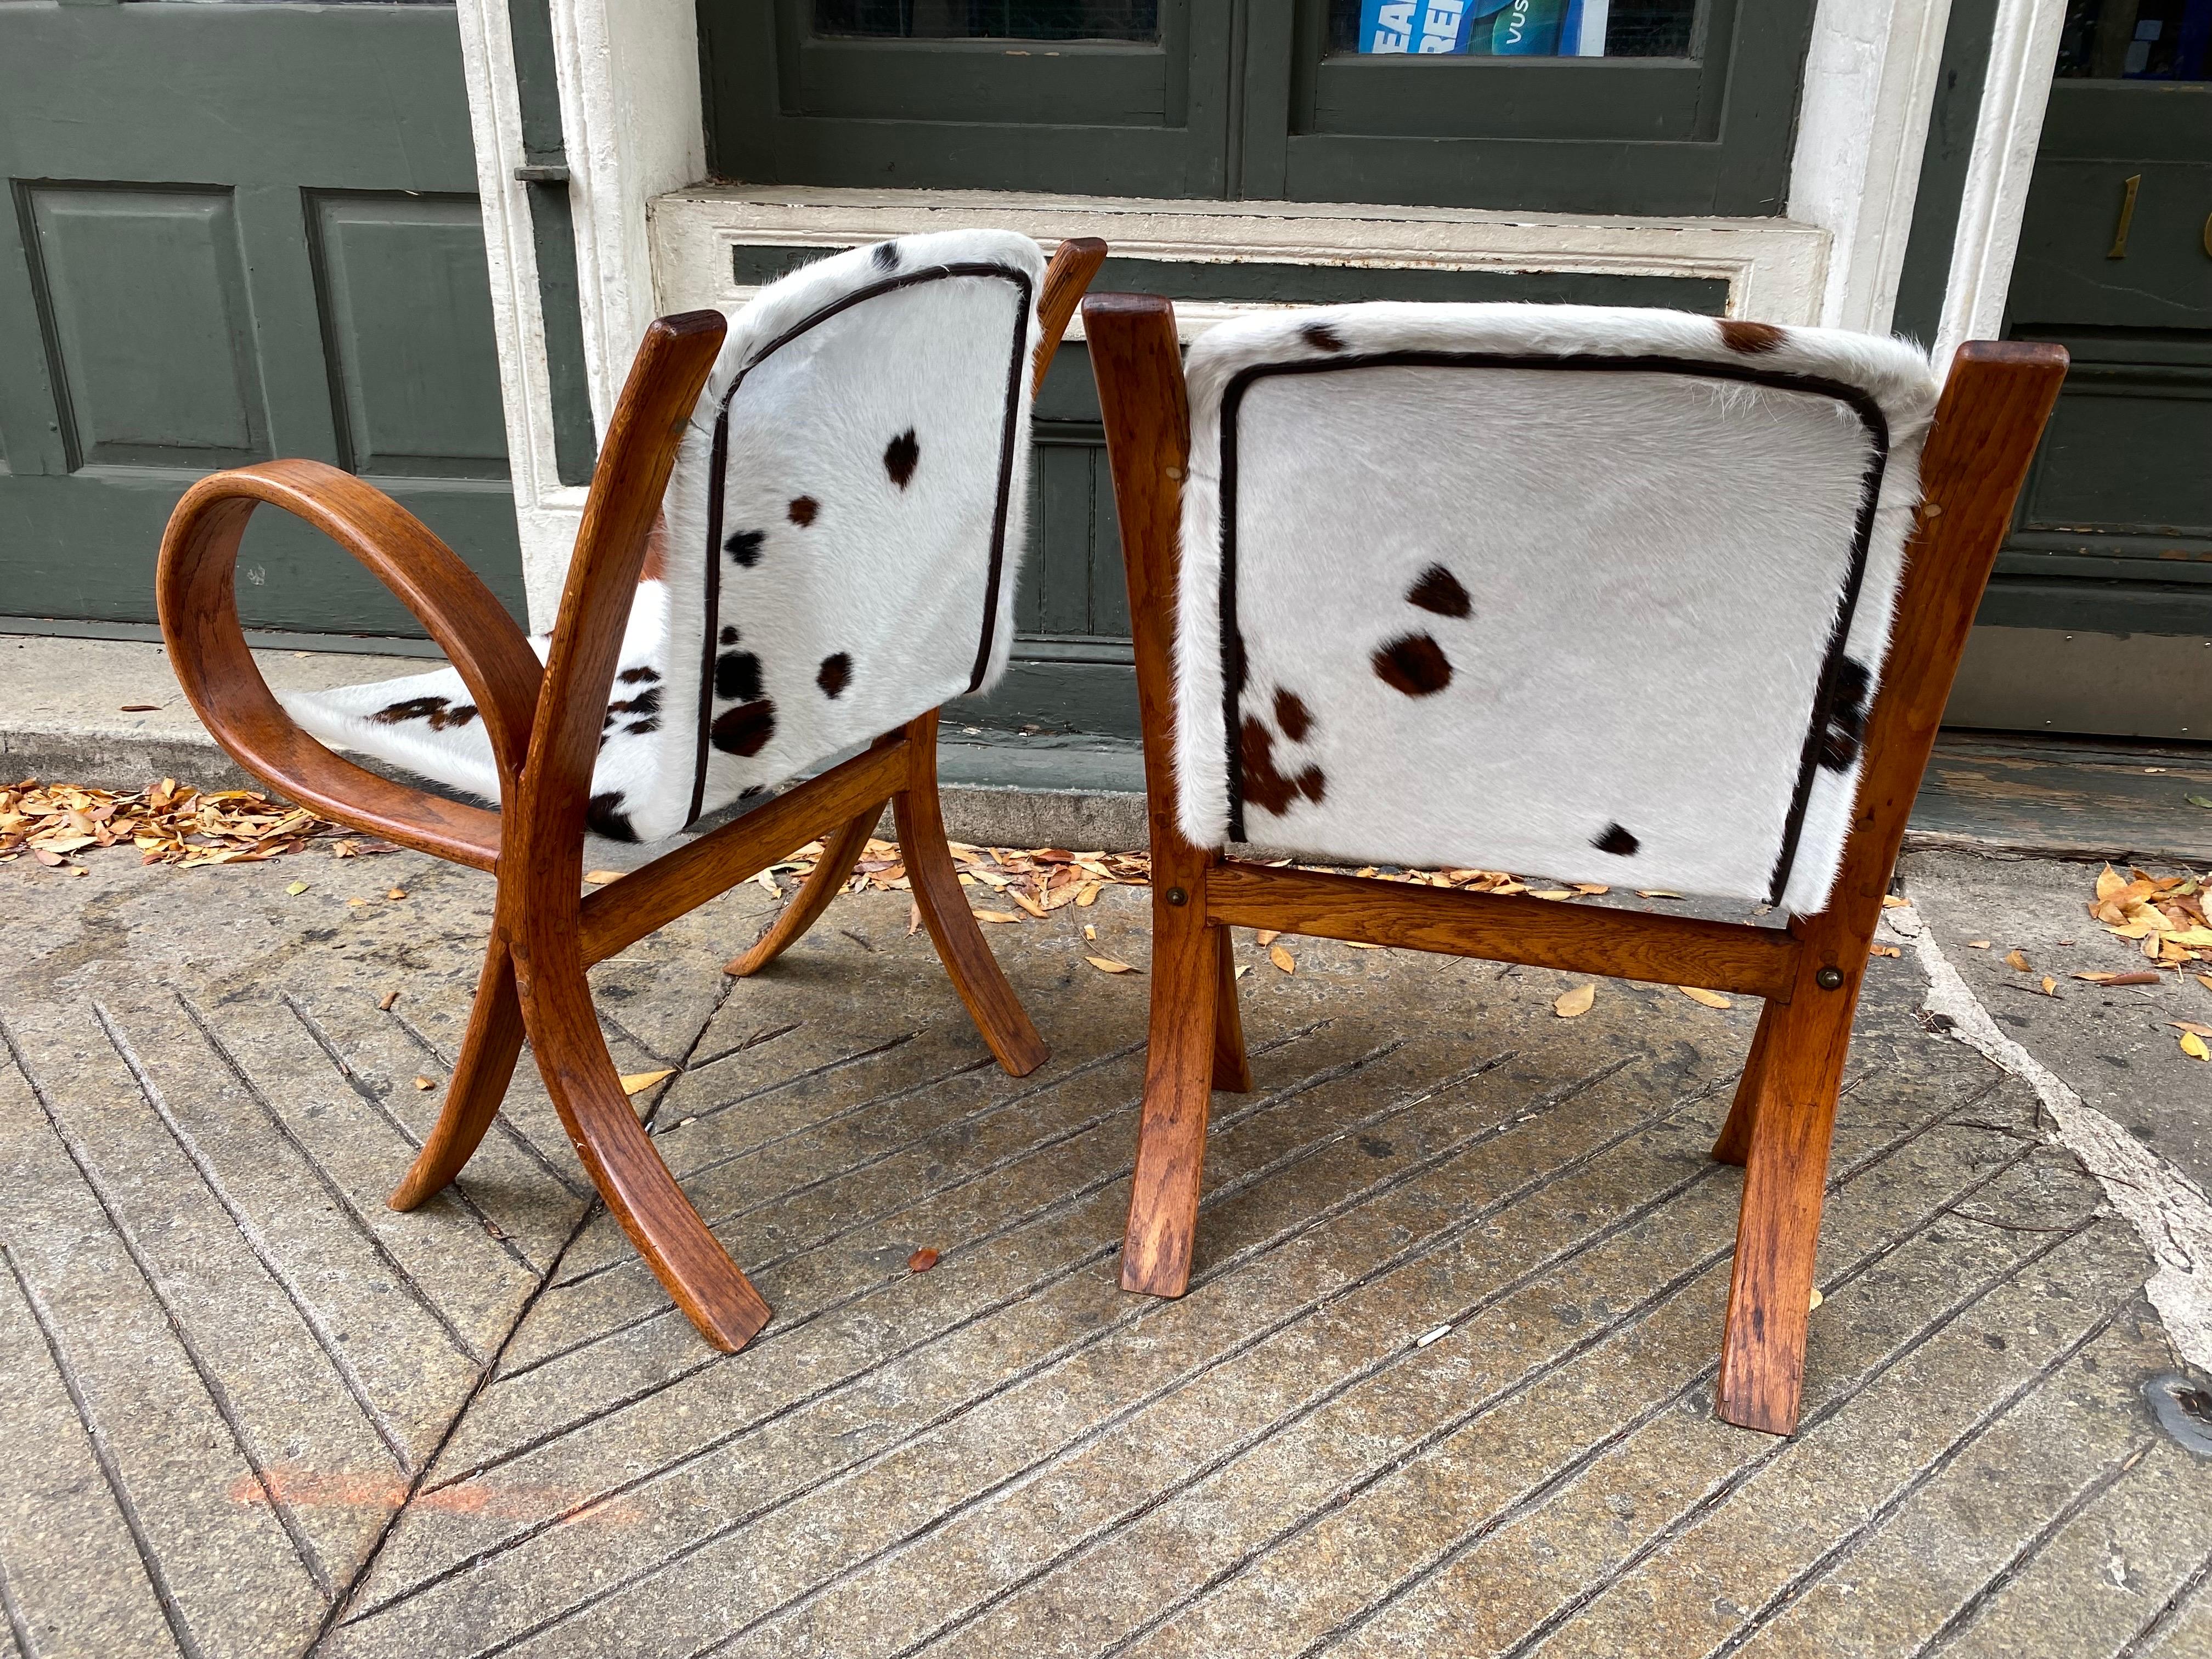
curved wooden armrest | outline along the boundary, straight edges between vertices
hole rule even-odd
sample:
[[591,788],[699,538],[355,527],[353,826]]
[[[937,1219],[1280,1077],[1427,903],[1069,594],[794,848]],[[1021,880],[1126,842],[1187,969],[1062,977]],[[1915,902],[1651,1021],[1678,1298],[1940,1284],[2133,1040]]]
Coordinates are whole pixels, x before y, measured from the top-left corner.
[[273,696],[247,648],[237,609],[234,566],[246,523],[256,506],[267,501],[313,526],[358,559],[421,621],[460,675],[479,709],[501,777],[502,800],[512,802],[523,768],[543,671],[525,635],[483,582],[426,526],[383,493],[353,476],[319,462],[289,459],[214,474],[191,486],[172,514],[162,540],[156,584],[159,614],[174,671],[201,721],[239,764],[323,815],[443,858],[487,870],[495,866],[501,842],[501,815],[392,781],[342,758],[298,726]]

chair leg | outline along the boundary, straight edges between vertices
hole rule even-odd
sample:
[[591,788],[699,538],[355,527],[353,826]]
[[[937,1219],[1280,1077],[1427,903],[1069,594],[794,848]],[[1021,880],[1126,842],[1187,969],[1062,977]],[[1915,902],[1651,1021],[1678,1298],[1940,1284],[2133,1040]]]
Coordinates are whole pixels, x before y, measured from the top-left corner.
[[725,966],[726,973],[743,978],[758,972],[799,939],[820,916],[843,886],[878,823],[884,803],[879,801],[825,838],[823,853],[798,892],[787,902],[763,936],[750,949]]
[[893,798],[896,828],[913,896],[946,971],[983,1039],[1006,1073],[1023,1077],[1043,1063],[1049,1053],[983,938],[961,886],[944,830],[935,778],[934,711],[908,726],[916,741],[917,759],[908,787]]
[[1804,997],[1774,1013],[1752,1118],[1718,1389],[1718,1413],[1728,1422],[1780,1435],[1794,1431],[1799,1413],[1808,1322],[1831,1141],[1856,990],[1855,983],[1844,994],[1827,993],[1816,1003]]
[[495,929],[489,943],[470,1019],[437,1123],[387,1204],[395,1211],[412,1211],[426,1202],[457,1177],[486,1133],[509,1085],[526,1031],[517,997],[513,959],[506,937]]
[[580,962],[565,951],[524,967],[519,983],[521,1010],[547,1090],[591,1179],[638,1251],[675,1302],[711,1345],[726,1352],[737,1351],[769,1321],[772,1310],[715,1238],[675,1181],[631,1106],[597,1022]]
[[1216,1070],[1224,953],[1213,934],[1226,939],[1228,929],[1206,927],[1199,905],[1164,903],[1156,887],[1147,1068],[1120,1282],[1124,1290],[1179,1297],[1188,1287],[1194,1243],[1211,1087]]
[[1216,937],[1218,968],[1214,1030],[1212,1088],[1219,1091],[1243,1094],[1252,1089],[1252,1080],[1242,1027],[1234,959],[1232,929],[1224,924],[1210,928]]
[[1760,1086],[1766,1064],[1767,1044],[1780,1012],[1778,1006],[1771,1001],[1764,1006],[1726,1122],[1710,1154],[1715,1161],[1742,1166],[1746,1160],[1757,1119]]

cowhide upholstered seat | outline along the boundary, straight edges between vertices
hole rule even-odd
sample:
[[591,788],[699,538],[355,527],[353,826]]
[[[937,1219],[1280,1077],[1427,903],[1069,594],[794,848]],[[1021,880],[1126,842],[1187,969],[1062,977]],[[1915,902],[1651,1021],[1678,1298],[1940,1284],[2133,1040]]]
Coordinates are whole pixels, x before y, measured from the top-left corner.
[[[839,889],[886,804],[893,808],[916,907],[992,1054],[1016,1076],[1041,1065],[1047,1051],[982,939],[950,858],[936,789],[937,706],[991,683],[1006,664],[1022,538],[1031,394],[1105,246],[1072,240],[1050,261],[1022,236],[967,230],[908,238],[830,257],[769,287],[734,316],[695,312],[652,324],[609,421],[551,635],[528,641],[478,579],[417,520],[363,481],[314,461],[283,460],[210,476],[185,493],[163,538],[157,597],[173,665],[204,724],[242,765],[323,815],[496,876],[495,918],[468,1028],[435,1125],[391,1203],[412,1210],[456,1177],[492,1122],[527,1034],[550,1097],[596,1187],[673,1299],[716,1347],[742,1346],[770,1315],[672,1178],[623,1091],[593,1011],[585,969],[819,836],[825,849],[803,887],[728,971],[754,973],[802,934]],[[307,520],[369,568],[420,619],[453,665],[406,679],[277,700],[243,641],[234,568],[248,516],[264,502]],[[624,840],[659,840],[750,796],[750,810],[585,896],[586,826]],[[497,804],[496,811],[406,785],[340,757],[340,744]]]
[[[1125,1287],[1176,1296],[1188,1281],[1209,1087],[1248,1087],[1227,927],[1241,924],[1756,994],[1766,1005],[1717,1158],[1748,1164],[1719,1396],[1729,1420],[1784,1431],[1795,1424],[1826,1154],[1856,992],[1905,823],[1972,613],[2066,361],[2056,347],[1966,346],[1942,393],[1922,354],[1893,340],[1653,311],[1536,306],[1377,304],[1254,315],[1208,330],[1178,365],[1171,307],[1148,296],[1096,295],[1085,307],[1123,532],[1147,750],[1155,902],[1151,1065],[1121,1275]],[[1245,842],[1322,864],[1473,867],[1778,906],[1787,927],[1711,922],[1279,868],[1232,855]]]

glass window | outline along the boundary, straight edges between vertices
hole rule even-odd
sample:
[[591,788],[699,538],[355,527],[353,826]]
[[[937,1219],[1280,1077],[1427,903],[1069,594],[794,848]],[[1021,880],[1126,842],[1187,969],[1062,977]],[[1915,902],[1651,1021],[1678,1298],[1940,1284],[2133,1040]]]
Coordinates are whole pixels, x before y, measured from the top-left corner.
[[2061,79],[2119,79],[2201,81],[2212,78],[2212,0],[2071,0],[2063,27],[2057,74]]
[[1158,0],[813,0],[813,32],[819,36],[904,39],[994,39],[1051,40],[1095,40],[1151,42],[1158,39]]
[[1690,52],[1696,0],[1329,0],[1329,45],[1332,54],[1579,57],[1687,57]]

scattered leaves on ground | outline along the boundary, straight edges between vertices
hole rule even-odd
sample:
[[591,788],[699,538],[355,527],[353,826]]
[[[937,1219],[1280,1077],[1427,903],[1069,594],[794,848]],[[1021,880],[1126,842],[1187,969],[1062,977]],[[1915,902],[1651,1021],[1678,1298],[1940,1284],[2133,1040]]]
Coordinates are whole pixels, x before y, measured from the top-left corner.
[[1101,972],[1115,975],[1132,973],[1141,971],[1131,964],[1104,956],[1091,955],[1085,959]]
[[924,1247],[915,1250],[908,1259],[907,1266],[909,1272],[915,1274],[927,1273],[940,1261],[940,1252],[934,1248]]
[[1588,1012],[1594,1004],[1596,985],[1592,982],[1562,994],[1553,1003],[1555,1015],[1563,1018],[1578,1018]]
[[2115,937],[2139,944],[2142,954],[2155,970],[2176,969],[2212,957],[2212,921],[2208,921],[2203,878],[2185,870],[2173,876],[2156,877],[2132,866],[2124,878],[2108,864],[2099,874],[2087,911]]
[[1278,944],[1270,946],[1267,952],[1269,960],[1275,967],[1286,975],[1294,974],[1296,970],[1296,960],[1285,948]]
[[1677,988],[1685,996],[1707,1007],[1717,1009],[1728,1009],[1733,1006],[1731,999],[1703,988],[1684,985]]
[[674,1074],[674,1068],[661,1068],[637,1073],[621,1075],[621,1085],[625,1094],[634,1095]]
[[262,861],[299,848],[307,840],[336,829],[308,811],[275,802],[258,791],[233,790],[204,793],[167,779],[130,795],[72,784],[46,784],[29,778],[0,788],[0,862],[12,861],[27,851],[48,867],[76,868],[70,855],[121,845],[136,848],[143,864],[174,864],[185,868],[242,861]]

